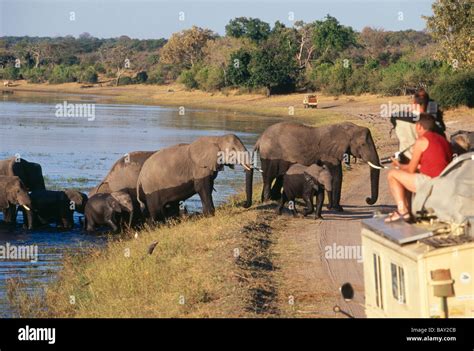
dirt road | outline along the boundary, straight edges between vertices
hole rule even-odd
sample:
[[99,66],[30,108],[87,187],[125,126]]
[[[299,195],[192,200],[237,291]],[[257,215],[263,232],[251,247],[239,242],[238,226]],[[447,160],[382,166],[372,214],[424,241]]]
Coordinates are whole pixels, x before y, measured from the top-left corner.
[[[293,219],[288,214],[288,222],[284,232],[280,233],[280,238],[275,250],[280,256],[283,283],[282,294],[289,297],[293,296],[296,305],[295,314],[308,317],[333,317],[332,306],[337,303],[345,310],[357,317],[364,317],[363,308],[357,304],[363,302],[364,291],[363,284],[363,271],[361,257],[361,249],[360,228],[362,219],[372,217],[374,211],[379,210],[386,212],[392,207],[384,172],[381,173],[380,192],[379,199],[376,205],[370,206],[365,203],[365,199],[370,193],[369,171],[367,165],[357,165],[350,171],[346,172],[341,203],[346,211],[340,213],[327,211],[323,211],[324,220],[315,220],[311,217]],[[338,286],[349,281],[355,289],[355,301],[347,304],[339,297]]]

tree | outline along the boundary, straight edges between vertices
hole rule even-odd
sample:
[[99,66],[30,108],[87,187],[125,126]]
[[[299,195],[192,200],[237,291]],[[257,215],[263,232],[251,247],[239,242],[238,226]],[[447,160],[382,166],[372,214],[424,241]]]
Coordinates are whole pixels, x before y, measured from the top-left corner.
[[433,16],[428,17],[424,16],[427,22],[427,30],[431,33],[435,40],[439,42],[439,50],[436,56],[440,59],[445,60],[454,67],[472,67],[474,62],[473,54],[474,50],[472,36],[474,29],[474,23],[472,19],[472,0],[437,0],[432,6],[433,12]]
[[120,78],[127,69],[131,68],[132,64],[131,58],[134,53],[124,45],[120,44],[115,46],[109,46],[101,47],[100,54],[103,62],[113,70],[115,71],[116,81],[116,86],[118,86]]
[[250,76],[249,65],[252,57],[250,52],[244,49],[241,49],[231,54],[230,58],[230,62],[227,69],[227,79],[230,84],[236,86],[248,86],[250,83],[251,74]]
[[361,32],[359,36],[360,43],[362,44],[366,53],[367,58],[376,60],[386,50],[387,44],[387,37],[386,32],[382,29],[377,29],[368,27],[364,27]]
[[351,46],[355,46],[357,45],[355,33],[351,27],[347,27],[340,24],[337,19],[329,15],[327,15],[323,21],[314,21],[313,43],[315,46],[316,56],[318,56],[320,62],[334,62],[339,56],[341,52]]
[[266,40],[270,34],[270,25],[262,20],[255,18],[239,17],[232,20],[226,25],[225,30],[227,36],[238,38],[242,38],[243,37],[251,39],[252,41],[259,42]]
[[225,37],[221,37],[208,41],[203,49],[204,56],[204,60],[205,64],[222,70],[224,81],[224,85],[227,85],[227,70],[231,61],[231,57],[233,53],[241,49],[248,49],[254,46],[248,39],[244,38]]
[[263,43],[260,47],[253,55],[249,67],[252,85],[256,87],[266,87],[268,95],[272,93],[287,92],[294,90],[297,76],[299,72],[299,68],[295,59],[295,50],[287,42],[277,35],[272,35],[268,40]]
[[297,32],[298,50],[296,55],[296,59],[298,63],[299,67],[304,68],[308,67],[313,56],[315,49],[315,45],[312,37],[315,28],[313,23],[307,24],[302,21],[295,21],[295,28]]
[[204,55],[203,50],[208,40],[214,39],[216,36],[211,30],[200,28],[194,25],[191,29],[184,30],[178,33],[174,33],[169,40],[163,47],[161,50],[161,54],[160,61],[165,64],[171,64],[178,65],[183,69],[187,69],[192,67],[202,59]]

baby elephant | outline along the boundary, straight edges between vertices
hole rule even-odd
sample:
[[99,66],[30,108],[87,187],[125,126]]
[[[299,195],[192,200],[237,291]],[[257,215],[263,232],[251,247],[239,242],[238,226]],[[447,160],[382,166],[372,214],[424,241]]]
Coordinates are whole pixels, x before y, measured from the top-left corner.
[[73,210],[70,209],[70,203],[69,199],[64,191],[36,190],[30,193],[33,209],[33,226],[44,225],[51,223],[56,223],[58,228],[70,229],[73,225]]
[[117,191],[119,192],[107,193],[97,193],[89,198],[85,207],[85,217],[84,228],[88,231],[94,231],[97,226],[104,225],[109,226],[112,230],[116,232],[120,229],[124,212],[129,212],[129,222],[133,216],[133,205],[132,200],[129,194],[123,191]]
[[294,164],[287,171],[283,178],[283,191],[280,203],[277,212],[280,216],[286,201],[290,201],[290,209],[296,218],[297,212],[295,206],[295,198],[301,198],[305,201],[306,207],[303,213],[305,216],[313,212],[314,208],[313,203],[313,198],[316,193],[317,199],[315,218],[322,219],[321,214],[322,207],[324,200],[324,190],[331,194],[332,188],[331,184],[332,180],[332,176],[326,166],[320,166],[316,164],[307,167],[300,164]]

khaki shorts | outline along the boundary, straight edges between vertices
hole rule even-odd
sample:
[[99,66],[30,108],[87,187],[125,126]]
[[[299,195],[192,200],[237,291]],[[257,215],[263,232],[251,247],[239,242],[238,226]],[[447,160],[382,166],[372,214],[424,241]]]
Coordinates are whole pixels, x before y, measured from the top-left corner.
[[426,182],[432,179],[432,178],[426,175],[421,173],[417,173],[415,177],[415,192],[419,190],[423,185]]
[[[399,151],[402,151],[414,144],[417,138],[415,127],[416,124],[401,120],[397,120],[396,126],[395,128],[395,132],[399,141]],[[404,152],[404,155],[411,159],[412,156],[411,149]]]

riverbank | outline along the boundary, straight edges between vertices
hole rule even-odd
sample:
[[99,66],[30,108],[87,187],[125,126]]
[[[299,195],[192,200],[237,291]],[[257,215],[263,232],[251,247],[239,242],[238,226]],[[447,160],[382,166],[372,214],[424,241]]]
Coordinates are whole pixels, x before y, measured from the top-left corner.
[[147,229],[110,242],[105,248],[93,251],[84,256],[68,256],[56,282],[46,287],[44,299],[38,296],[31,297],[17,289],[21,284],[11,284],[9,296],[18,316],[25,317],[251,317],[282,316],[277,303],[277,286],[274,247],[278,238],[273,232],[284,229],[285,222],[268,209],[244,209],[239,198],[232,198],[227,204],[218,208],[215,216],[208,218],[198,216],[152,229]]

